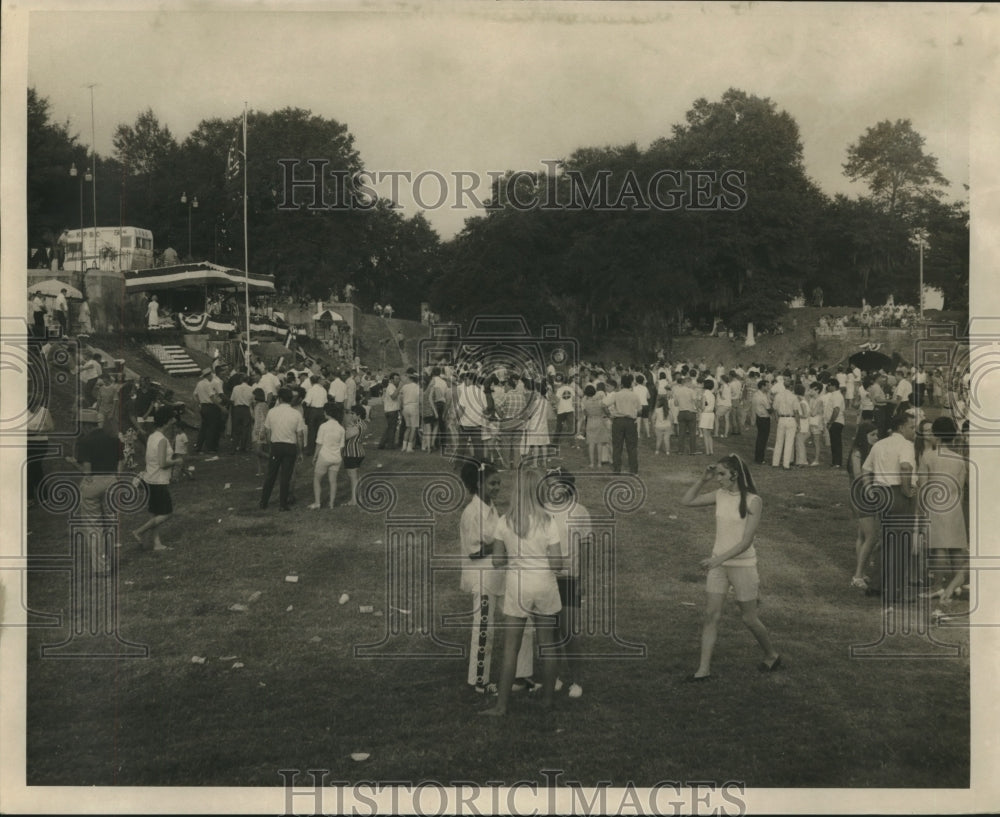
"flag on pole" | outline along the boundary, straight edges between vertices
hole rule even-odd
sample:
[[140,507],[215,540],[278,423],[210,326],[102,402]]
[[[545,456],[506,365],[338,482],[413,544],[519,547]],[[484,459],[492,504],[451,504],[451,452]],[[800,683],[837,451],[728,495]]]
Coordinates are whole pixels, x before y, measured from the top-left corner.
[[241,134],[238,130],[232,139],[227,156],[226,175],[226,181],[234,181],[240,174],[243,155],[239,147]]

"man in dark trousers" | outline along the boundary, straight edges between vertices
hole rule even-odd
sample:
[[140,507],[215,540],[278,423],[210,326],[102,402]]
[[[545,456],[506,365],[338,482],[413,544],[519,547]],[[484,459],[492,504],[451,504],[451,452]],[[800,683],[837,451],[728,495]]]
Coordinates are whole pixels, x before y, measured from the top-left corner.
[[754,460],[756,464],[764,464],[767,443],[770,435],[771,419],[771,399],[768,393],[769,387],[767,380],[762,376],[757,385],[757,391],[751,396],[751,411],[755,418],[757,433],[755,444],[755,453]]
[[301,458],[307,432],[305,422],[301,414],[290,405],[293,395],[291,389],[283,387],[278,390],[278,404],[268,411],[264,426],[266,440],[270,445],[270,456],[259,508],[266,509],[276,480],[280,471],[279,500],[280,511],[290,511],[290,489],[293,470],[298,459]]

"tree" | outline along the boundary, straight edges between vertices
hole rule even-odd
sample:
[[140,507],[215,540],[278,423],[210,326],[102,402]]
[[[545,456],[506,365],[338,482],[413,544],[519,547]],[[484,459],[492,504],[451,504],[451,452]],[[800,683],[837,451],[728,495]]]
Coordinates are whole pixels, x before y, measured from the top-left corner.
[[895,215],[916,197],[925,196],[939,197],[942,192],[936,188],[948,185],[948,180],[939,172],[937,158],[924,152],[924,138],[914,130],[909,119],[892,122],[885,120],[868,129],[847,151],[847,161],[843,166],[844,172],[852,181],[863,180],[868,185],[873,200],[877,202],[891,215]]

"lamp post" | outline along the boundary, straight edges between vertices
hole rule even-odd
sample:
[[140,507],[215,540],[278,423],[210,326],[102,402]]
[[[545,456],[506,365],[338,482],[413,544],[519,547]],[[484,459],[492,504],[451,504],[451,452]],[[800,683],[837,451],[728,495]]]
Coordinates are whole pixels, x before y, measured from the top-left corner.
[[189,202],[185,192],[183,192],[180,200],[182,204],[186,204],[188,208],[188,237],[189,241],[188,254],[188,259],[193,261],[192,254],[192,209],[197,209],[198,205],[197,196],[192,197],[192,200]]
[[927,241],[928,232],[923,228],[919,228],[912,233],[911,242],[917,246],[919,250],[919,317],[922,322],[924,315],[924,295],[923,270],[924,250],[929,248]]
[[[88,169],[80,180],[80,259],[81,273],[85,272],[84,248],[83,217],[83,188],[84,182],[92,183],[93,177]],[[78,177],[78,171],[74,163],[70,167],[69,175],[73,178]]]
[[[92,165],[90,175],[93,182],[92,192],[93,202],[94,236],[94,247],[95,265],[99,268],[98,233],[98,223],[96,205],[96,138],[94,108],[94,91],[95,83],[92,83],[87,86],[90,90],[91,112],[92,140]],[[82,236],[81,238],[81,248],[82,246]]]

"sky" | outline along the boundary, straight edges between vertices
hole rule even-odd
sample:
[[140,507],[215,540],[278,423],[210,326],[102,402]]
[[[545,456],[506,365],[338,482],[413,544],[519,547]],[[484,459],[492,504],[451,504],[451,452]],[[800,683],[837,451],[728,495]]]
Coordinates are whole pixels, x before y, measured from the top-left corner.
[[[488,170],[543,170],[542,161],[564,158],[579,147],[637,143],[641,149],[670,132],[698,97],[716,100],[731,86],[771,100],[799,123],[807,171],[827,194],[864,192],[841,173],[847,147],[880,120],[910,119],[950,182],[949,198],[965,198],[969,175],[970,94],[975,83],[977,17],[994,18],[997,12],[959,4],[873,6],[862,4],[496,4],[472,2],[456,4],[267,4],[202,4],[194,12],[166,3],[162,11],[140,2],[116,11],[33,11],[28,25],[27,82],[50,101],[54,120],[66,121],[84,144],[91,145],[90,83],[94,83],[95,140],[99,153],[110,154],[113,129],[149,106],[180,141],[205,117],[238,117],[244,106],[267,112],[294,105],[346,124],[368,170],[438,171],[451,180],[457,170],[483,176],[480,199],[488,192]],[[472,212],[447,206],[425,210],[441,237],[451,237]],[[438,198],[438,185],[428,178],[418,192],[429,206]],[[419,208],[403,184],[399,198],[409,215]],[[195,188],[196,182],[178,179],[179,188]]]

